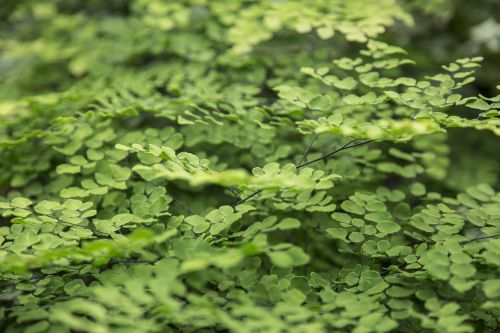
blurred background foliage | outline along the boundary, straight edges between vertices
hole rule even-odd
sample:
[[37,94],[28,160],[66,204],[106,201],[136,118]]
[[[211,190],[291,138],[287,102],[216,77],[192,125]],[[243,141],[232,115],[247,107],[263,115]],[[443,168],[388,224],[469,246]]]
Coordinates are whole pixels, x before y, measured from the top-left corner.
[[[81,1],[75,0],[4,0],[0,5],[0,63],[1,79],[0,100],[10,100],[29,95],[63,89],[83,76],[92,74],[102,76],[116,66],[126,66],[139,62],[153,62],[177,51],[172,48],[185,47],[160,34],[171,29],[185,32],[210,31],[208,43],[225,41],[215,35],[225,33],[221,27],[208,20],[208,13],[202,9],[209,1],[197,0],[189,3],[199,4],[199,10],[189,14],[180,0],[177,10],[162,8],[161,2],[150,1],[112,0],[103,2],[98,0]],[[500,64],[500,3],[495,0],[434,0],[430,1],[412,0],[401,2],[404,8],[413,14],[414,22],[410,25],[399,22],[383,35],[381,39],[405,48],[417,63],[413,71],[429,72],[454,59],[482,54],[486,60],[473,87],[482,94],[493,94],[496,84],[496,70]],[[236,7],[229,1],[213,1],[223,8]],[[198,20],[188,20],[187,15],[199,15]],[[159,27],[157,34],[150,31],[151,27]],[[272,42],[279,46],[279,39]],[[170,20],[164,20],[166,14]],[[198,55],[201,61],[204,56]]]
[[[4,101],[4,110],[8,109],[9,102],[28,96],[66,90],[78,81],[97,86],[94,79],[113,78],[119,72],[150,68],[171,58],[182,63],[195,61],[204,64],[215,64],[222,69],[226,66],[249,66],[244,57],[227,56],[226,49],[231,45],[231,28],[235,24],[235,14],[242,10],[239,6],[250,6],[253,1],[243,2],[196,0],[187,2],[179,1],[166,7],[162,1],[124,0],[99,1],[57,0],[42,1],[30,0],[5,0],[0,3],[0,101]],[[494,95],[500,64],[500,2],[493,0],[435,0],[429,1],[414,0],[400,2],[404,9],[413,14],[413,20],[403,16],[378,39],[404,47],[416,62],[416,66],[404,68],[402,75],[413,77],[439,70],[441,65],[463,57],[483,55],[485,59],[474,83],[465,88],[465,94]],[[467,130],[451,130],[449,138],[459,150],[450,152],[455,168],[451,169],[446,184],[455,191],[481,181],[494,185],[497,181],[498,161],[488,158],[496,152],[495,141],[490,139],[493,134],[483,132],[470,135]],[[292,31],[282,30],[269,43],[263,31],[262,42],[258,42],[258,31],[250,28],[237,38],[257,39],[253,60],[257,59],[260,51],[266,58],[294,54],[323,58],[324,52],[333,52],[335,57],[356,53],[356,47],[340,36],[326,42],[313,33],[297,34]],[[308,45],[308,49],[288,49],[285,45]],[[467,153],[473,150],[478,158],[475,162],[467,158]],[[333,51],[327,46],[335,43]],[[295,38],[298,43],[288,43]],[[217,21],[211,18],[218,15]]]

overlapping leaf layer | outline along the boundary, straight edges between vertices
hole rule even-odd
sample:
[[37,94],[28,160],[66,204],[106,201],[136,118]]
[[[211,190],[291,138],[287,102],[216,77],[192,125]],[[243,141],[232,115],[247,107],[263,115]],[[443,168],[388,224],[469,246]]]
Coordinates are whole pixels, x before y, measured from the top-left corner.
[[254,1],[240,0],[135,0],[89,1],[55,0],[50,1],[15,1],[0,5],[0,288],[0,328],[1,332],[112,332],[310,332],[416,332],[457,333],[498,331],[500,310],[500,205],[499,180],[500,90],[486,96],[477,92],[475,72],[484,59],[476,53],[445,63],[420,64],[414,55],[398,45],[416,29],[415,15],[445,21],[452,1],[343,0]]

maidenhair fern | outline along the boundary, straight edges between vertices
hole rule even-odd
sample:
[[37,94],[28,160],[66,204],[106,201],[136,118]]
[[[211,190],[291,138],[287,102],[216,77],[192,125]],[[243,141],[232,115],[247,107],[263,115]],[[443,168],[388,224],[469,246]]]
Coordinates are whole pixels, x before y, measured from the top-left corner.
[[[500,86],[474,81],[489,74],[479,69],[484,61],[491,68],[492,52],[423,49],[419,32],[435,29],[435,23],[453,19],[469,6],[465,1],[339,0],[235,1],[181,0],[43,1],[24,0],[0,5],[0,312],[0,332],[242,332],[359,332],[497,332],[500,326],[500,208],[498,142],[500,131]],[[475,6],[488,15],[488,1],[482,0]],[[446,45],[453,45],[456,37],[449,33]]]

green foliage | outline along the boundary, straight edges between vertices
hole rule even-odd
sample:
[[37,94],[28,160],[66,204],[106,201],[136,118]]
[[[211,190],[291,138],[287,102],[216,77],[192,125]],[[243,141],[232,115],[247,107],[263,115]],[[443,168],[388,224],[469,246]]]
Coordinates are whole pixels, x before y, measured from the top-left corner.
[[[500,86],[476,82],[489,73],[480,73],[482,61],[491,67],[488,52],[457,54],[448,49],[443,59],[422,48],[422,41],[406,42],[416,33],[433,27],[428,21],[445,22],[468,6],[458,1],[343,0],[235,1],[181,0],[41,1],[23,0],[0,4],[0,331],[5,332],[92,332],[306,332],[434,332],[438,333],[497,332],[500,326],[500,208],[498,142],[500,131]],[[477,5],[488,12],[487,0]]]

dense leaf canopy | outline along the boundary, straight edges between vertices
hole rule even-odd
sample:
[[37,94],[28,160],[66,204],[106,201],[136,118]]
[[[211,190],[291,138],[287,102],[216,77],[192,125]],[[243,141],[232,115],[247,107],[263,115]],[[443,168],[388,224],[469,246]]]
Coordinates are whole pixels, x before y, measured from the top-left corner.
[[498,82],[500,27],[491,16],[498,8],[496,1],[412,0],[88,0],[4,1],[0,6],[0,332],[52,333],[213,332],[319,333],[324,332],[425,332],[448,333],[498,332],[500,325],[500,197],[499,186],[500,86]]

